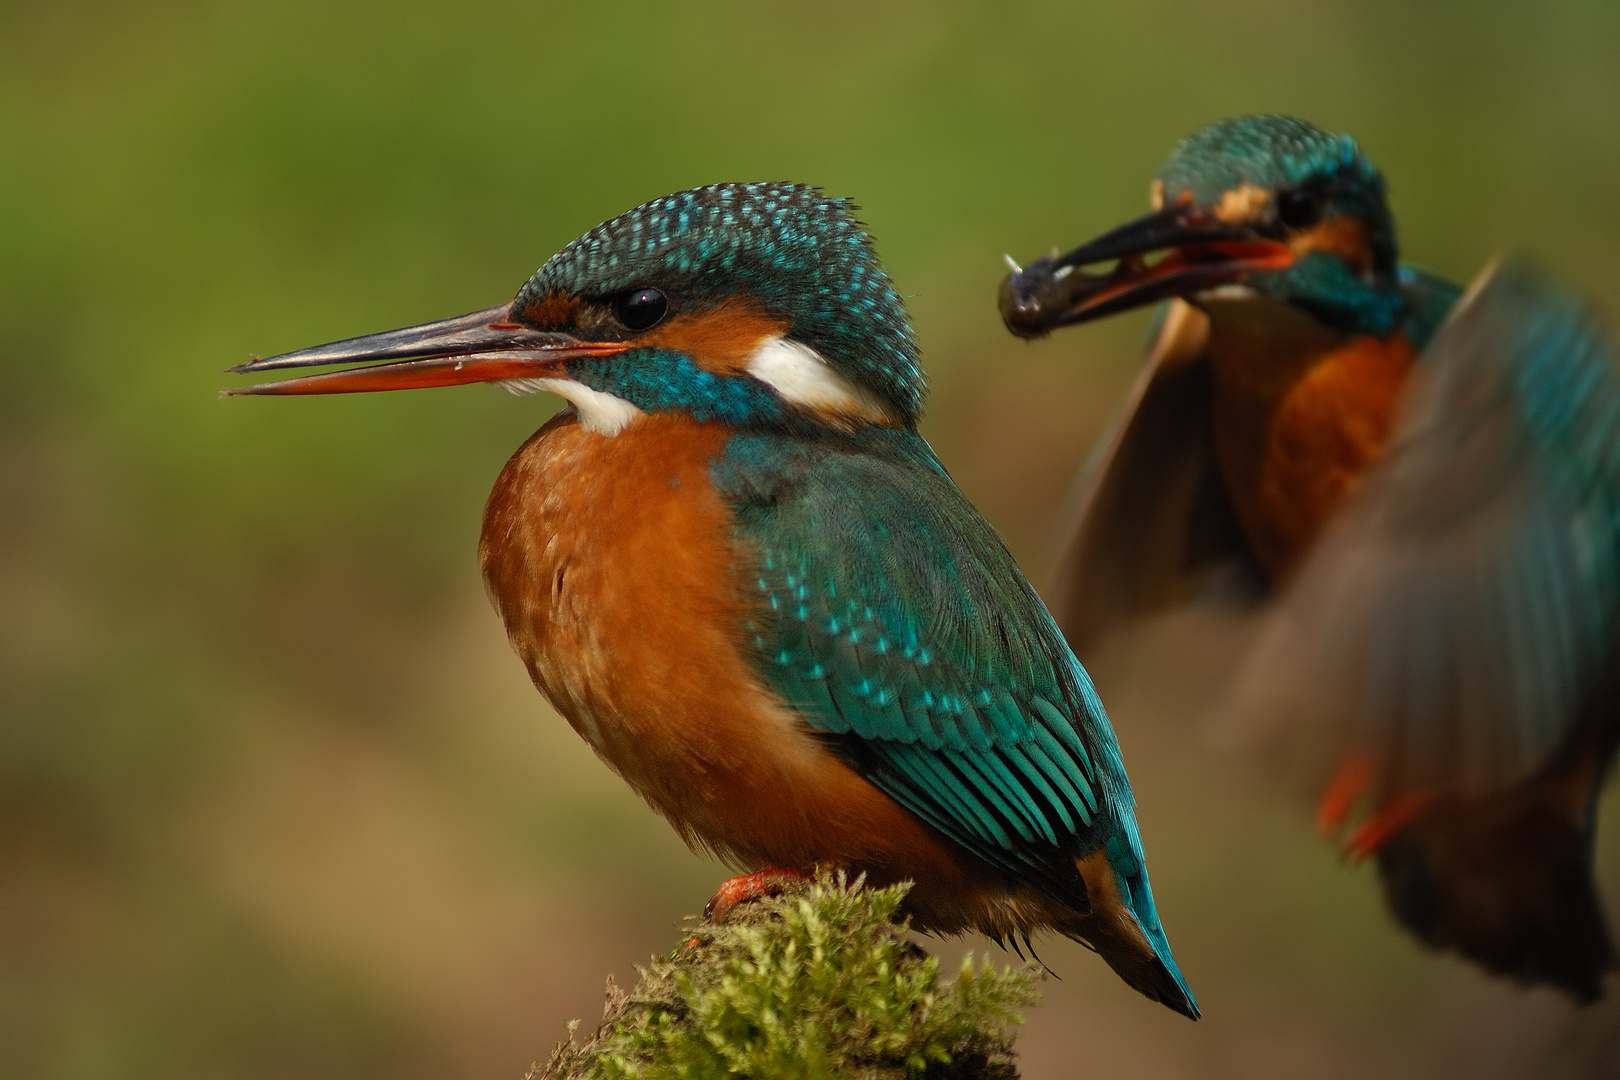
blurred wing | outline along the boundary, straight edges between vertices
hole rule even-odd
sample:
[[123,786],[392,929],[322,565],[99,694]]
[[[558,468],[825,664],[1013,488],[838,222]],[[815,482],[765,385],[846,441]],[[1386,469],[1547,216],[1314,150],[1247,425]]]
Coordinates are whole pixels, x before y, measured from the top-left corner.
[[1208,318],[1179,299],[1170,305],[1149,356],[1122,414],[1082,477],[1079,497],[1063,535],[1050,594],[1053,612],[1074,650],[1082,652],[1115,627],[1135,617],[1201,597],[1256,595],[1263,577],[1232,511],[1216,462],[1211,427],[1211,374],[1207,356]]
[[1071,895],[1079,885],[1072,856],[1099,847],[1114,828],[1109,819],[1131,806],[1117,747],[1090,682],[997,535],[946,476],[919,435],[888,431],[857,437],[847,448],[829,450],[824,444],[735,439],[717,483],[733,496],[741,539],[757,553],[762,616],[750,626],[762,676],[861,774],[912,812],[985,860]]
[[1620,566],[1620,383],[1611,353],[1580,304],[1514,261],[1490,267],[1458,303],[1423,355],[1386,457],[1358,489],[1271,618],[1239,686],[1239,714],[1257,716],[1294,768],[1316,779],[1354,755],[1370,765],[1384,793],[1440,782],[1478,788],[1520,779],[1547,759],[1569,735],[1600,665],[1608,659]]

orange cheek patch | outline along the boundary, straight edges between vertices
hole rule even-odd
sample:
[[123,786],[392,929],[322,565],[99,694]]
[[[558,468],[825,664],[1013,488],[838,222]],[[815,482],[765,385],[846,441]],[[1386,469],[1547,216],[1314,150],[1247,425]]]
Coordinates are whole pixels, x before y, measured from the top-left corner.
[[713,308],[675,317],[635,341],[635,346],[665,348],[681,352],[693,358],[700,367],[717,374],[734,375],[745,373],[749,358],[765,339],[786,334],[790,324],[785,318],[767,312],[755,302],[744,300],[728,300]]
[[1359,273],[1367,273],[1371,268],[1373,259],[1370,234],[1365,223],[1354,217],[1334,216],[1325,219],[1313,228],[1293,238],[1289,244],[1299,257],[1318,250],[1337,256]]
[[572,327],[585,306],[578,299],[560,293],[552,292],[532,302],[523,309],[522,318],[532,325],[543,327]]

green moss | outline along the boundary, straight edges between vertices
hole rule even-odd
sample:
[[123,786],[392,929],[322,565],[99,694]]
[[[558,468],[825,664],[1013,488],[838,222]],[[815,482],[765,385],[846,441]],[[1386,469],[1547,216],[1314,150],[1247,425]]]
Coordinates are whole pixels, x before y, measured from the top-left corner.
[[814,882],[735,908],[722,924],[702,923],[668,956],[654,959],[628,995],[611,985],[603,1024],[581,1045],[569,1039],[527,1080],[702,1080],[721,1077],[821,1080],[835,1078],[1015,1078],[1010,1029],[1023,1021],[1016,1009],[1036,1004],[1038,969],[975,965],[970,955],[954,981],[940,979],[939,961],[906,939],[896,913],[908,886],[873,890],[824,874]]

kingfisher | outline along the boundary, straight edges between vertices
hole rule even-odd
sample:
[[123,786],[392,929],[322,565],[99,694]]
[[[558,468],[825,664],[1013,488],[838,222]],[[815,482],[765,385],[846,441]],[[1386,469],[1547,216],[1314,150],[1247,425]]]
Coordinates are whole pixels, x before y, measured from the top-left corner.
[[1428,946],[1457,952],[1499,975],[1560,988],[1584,1003],[1597,999],[1616,957],[1592,870],[1595,805],[1620,734],[1620,388],[1613,350],[1582,304],[1519,257],[1498,259],[1465,290],[1435,274],[1401,264],[1383,177],[1353,140],[1290,117],[1260,115],[1217,121],[1182,141],[1151,184],[1151,212],[1070,251],[1012,269],[998,298],[1008,329],[1025,338],[1158,301],[1167,301],[1128,404],[1080,483],[1049,598],[1070,643],[1080,652],[1128,619],[1178,605],[1253,600],[1260,609],[1258,634],[1234,681],[1231,708],[1275,765],[1319,795],[1318,826],[1357,858],[1375,856],[1393,915]]
[[917,929],[945,934],[974,930],[1014,944],[1048,928],[1087,944],[1142,994],[1196,1020],[1199,1010],[1173,958],[1153,902],[1131,792],[1115,736],[1091,681],[994,530],[959,491],[918,429],[926,387],[908,315],[851,203],[797,183],[722,183],[658,198],[588,231],[549,259],[507,303],[459,317],[251,361],[230,370],[244,374],[345,363],[357,366],[226,391],[230,394],[323,394],[495,382],[515,391],[550,391],[567,403],[504,466],[486,506],[479,549],[484,582],[537,688],[604,761],[694,846],[751,872],[725,882],[710,905],[715,913],[819,868],[838,868],[877,884],[912,881],[906,909]]

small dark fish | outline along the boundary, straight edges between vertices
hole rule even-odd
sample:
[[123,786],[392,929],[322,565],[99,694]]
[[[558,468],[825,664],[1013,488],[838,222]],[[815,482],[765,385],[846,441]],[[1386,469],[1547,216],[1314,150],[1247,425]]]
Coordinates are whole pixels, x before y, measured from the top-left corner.
[[998,305],[1005,324],[1014,335],[1028,339],[1042,338],[1057,325],[1057,320],[1071,305],[1069,291],[1059,276],[1055,256],[1048,254],[1022,269],[1008,257],[1012,270],[1002,282],[999,290]]

